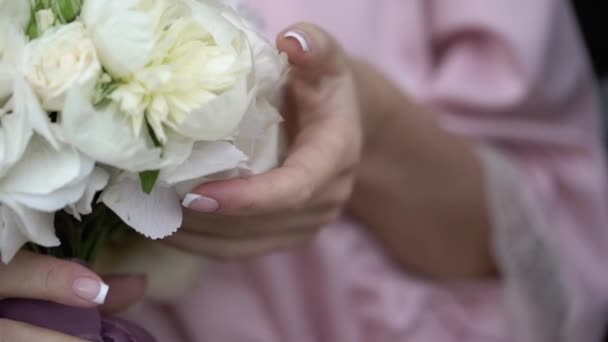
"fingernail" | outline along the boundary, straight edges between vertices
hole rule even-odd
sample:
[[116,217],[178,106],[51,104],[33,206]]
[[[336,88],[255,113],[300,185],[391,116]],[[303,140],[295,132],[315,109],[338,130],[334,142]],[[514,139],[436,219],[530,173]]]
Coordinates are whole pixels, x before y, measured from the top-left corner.
[[303,32],[294,30],[290,30],[292,31],[287,31],[284,35],[285,38],[291,38],[296,40],[299,44],[304,52],[309,52],[311,49],[310,43]]
[[185,197],[182,203],[183,206],[190,209],[204,213],[212,213],[218,211],[220,207],[219,203],[214,199],[197,194],[189,194],[185,196]]
[[76,295],[81,298],[92,302],[100,305],[105,303],[106,298],[109,291],[109,287],[108,285],[93,278],[89,278],[83,277],[75,280],[73,284],[73,290]]

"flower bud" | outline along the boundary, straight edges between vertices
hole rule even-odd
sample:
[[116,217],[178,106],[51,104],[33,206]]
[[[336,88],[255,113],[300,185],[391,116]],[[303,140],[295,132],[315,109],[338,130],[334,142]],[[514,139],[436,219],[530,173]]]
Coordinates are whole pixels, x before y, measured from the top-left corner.
[[56,19],[55,15],[53,11],[49,9],[45,9],[38,11],[36,14],[36,18],[37,28],[40,35],[50,28],[55,25],[56,21]]

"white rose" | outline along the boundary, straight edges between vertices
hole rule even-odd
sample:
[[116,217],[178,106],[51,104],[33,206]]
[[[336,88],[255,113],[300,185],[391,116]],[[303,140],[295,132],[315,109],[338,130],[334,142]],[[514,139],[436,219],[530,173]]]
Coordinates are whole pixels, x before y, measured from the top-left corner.
[[101,73],[101,66],[98,60],[93,42],[88,38],[85,28],[81,23],[76,22],[47,31],[42,37],[31,42],[26,46],[23,54],[24,62],[22,67],[26,79],[40,98],[43,108],[48,111],[62,111],[67,91],[76,84],[87,90],[93,88]]

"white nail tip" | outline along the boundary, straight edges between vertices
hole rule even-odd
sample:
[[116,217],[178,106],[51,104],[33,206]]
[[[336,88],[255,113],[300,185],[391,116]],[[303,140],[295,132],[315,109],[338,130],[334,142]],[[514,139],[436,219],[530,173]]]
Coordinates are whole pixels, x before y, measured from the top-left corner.
[[286,38],[292,38],[296,40],[300,45],[304,52],[309,52],[310,50],[310,45],[304,34],[301,33],[297,31],[289,31],[284,34],[285,39]]
[[107,284],[103,283],[101,283],[99,292],[97,296],[93,301],[95,303],[100,305],[105,303],[109,291],[109,287]]
[[189,208],[192,203],[197,200],[201,198],[202,198],[202,196],[197,194],[187,194],[182,202],[182,206],[186,208]]

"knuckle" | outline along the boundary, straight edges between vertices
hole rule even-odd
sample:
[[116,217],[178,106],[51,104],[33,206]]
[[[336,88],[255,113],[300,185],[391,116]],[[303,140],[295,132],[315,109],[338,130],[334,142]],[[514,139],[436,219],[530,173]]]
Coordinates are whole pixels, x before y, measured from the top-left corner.
[[32,291],[39,293],[39,295],[46,297],[52,297],[55,295],[54,291],[62,286],[63,280],[67,277],[65,276],[72,273],[72,266],[68,263],[57,260],[49,260],[36,266],[37,269],[35,274],[38,274],[36,281],[31,283]]
[[291,191],[292,195],[288,199],[288,204],[291,209],[297,210],[301,210],[309,204],[313,197],[315,191],[314,186],[311,182],[311,178],[310,173],[312,173],[305,168],[298,168],[294,170],[294,180],[291,185]]
[[292,209],[300,210],[307,206],[312,200],[314,191],[313,187],[310,184],[304,183],[299,185],[295,194],[292,198],[292,204],[291,202]]
[[240,198],[240,202],[237,209],[241,211],[252,212],[250,211],[255,211],[258,206],[257,200],[251,196],[243,196]]

